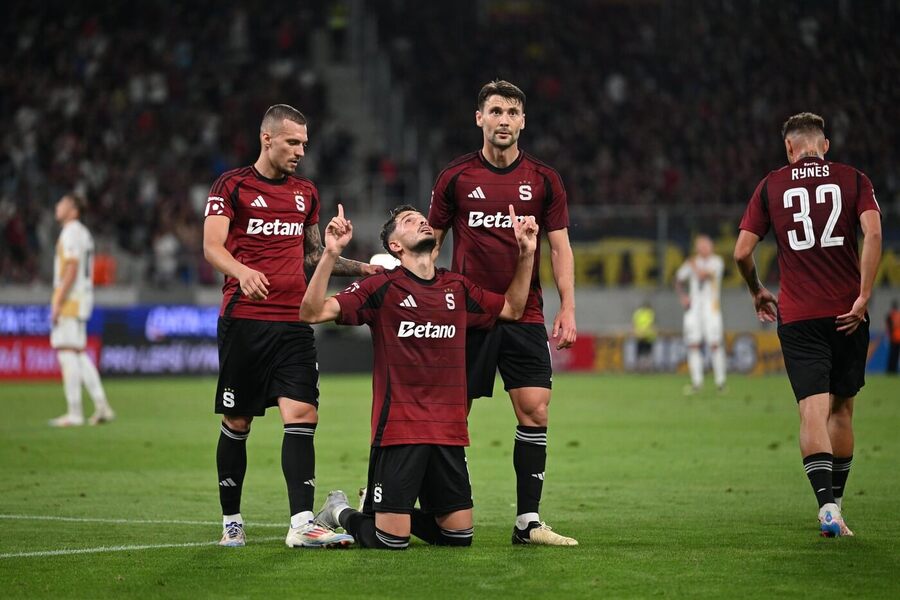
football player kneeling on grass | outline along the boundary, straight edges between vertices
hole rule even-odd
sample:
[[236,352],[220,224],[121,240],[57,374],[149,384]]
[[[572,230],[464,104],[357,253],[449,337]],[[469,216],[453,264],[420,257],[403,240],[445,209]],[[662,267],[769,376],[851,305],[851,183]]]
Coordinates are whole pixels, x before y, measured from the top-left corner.
[[339,205],[338,215],[330,221],[325,232],[325,252],[311,280],[300,307],[300,320],[309,323],[332,321],[346,325],[368,325],[372,332],[374,352],[371,448],[366,498],[361,512],[351,508],[343,491],[332,491],[316,518],[318,524],[334,529],[342,526],[363,548],[406,549],[411,534],[434,545],[470,546],[473,537],[472,498],[464,448],[468,444],[465,354],[467,327],[488,328],[498,319],[520,319],[526,302],[539,229],[532,216],[517,219],[512,206],[509,213],[520,252],[516,273],[504,296],[482,289],[463,276],[434,266],[435,234],[424,215],[408,204],[394,209],[381,232],[383,247],[400,262],[398,267],[361,279],[336,296],[324,297],[333,265],[352,237],[352,225]]

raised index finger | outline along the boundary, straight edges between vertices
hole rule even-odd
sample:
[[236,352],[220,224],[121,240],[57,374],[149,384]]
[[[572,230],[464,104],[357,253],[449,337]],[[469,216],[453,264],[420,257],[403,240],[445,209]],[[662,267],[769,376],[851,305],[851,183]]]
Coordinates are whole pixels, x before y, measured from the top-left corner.
[[509,204],[509,214],[510,218],[513,223],[516,221],[516,216],[514,208],[512,204]]
[[339,202],[338,207],[338,212],[337,217],[343,219],[344,217],[343,206]]

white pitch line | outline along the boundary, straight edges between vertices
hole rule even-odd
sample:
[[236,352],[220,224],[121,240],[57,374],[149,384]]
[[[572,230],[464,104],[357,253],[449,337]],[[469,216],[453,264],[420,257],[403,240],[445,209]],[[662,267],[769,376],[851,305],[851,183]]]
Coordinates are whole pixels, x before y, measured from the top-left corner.
[[[209,526],[220,525],[220,521],[171,520],[133,519],[91,518],[54,516],[44,515],[28,515],[0,514],[0,519],[15,520],[55,521],[70,522],[98,523],[111,524],[158,524],[163,525],[167,524],[178,525],[198,525]],[[256,527],[278,528],[286,526],[285,524],[248,522],[244,524],[249,528]]]
[[[209,546],[218,545],[217,541],[209,541],[205,542],[193,542],[173,544],[124,545],[116,546],[106,546],[89,548],[67,549],[0,554],[0,559],[35,557],[47,557],[110,552],[118,552],[142,550],[173,548],[183,548]],[[257,538],[252,541],[268,541],[281,540],[283,537],[275,537]]]

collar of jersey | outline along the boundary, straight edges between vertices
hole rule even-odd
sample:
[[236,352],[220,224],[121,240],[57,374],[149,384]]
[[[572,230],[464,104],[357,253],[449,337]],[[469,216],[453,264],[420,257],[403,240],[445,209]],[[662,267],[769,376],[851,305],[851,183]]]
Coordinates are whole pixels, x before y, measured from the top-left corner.
[[434,278],[430,279],[425,279],[421,278],[411,271],[401,265],[400,267],[406,274],[410,278],[419,283],[423,285],[429,286],[435,284],[438,278],[439,270],[438,268],[435,268],[435,274]]
[[255,177],[266,182],[270,184],[277,185],[281,185],[287,182],[289,176],[285,176],[279,179],[274,179],[268,178],[262,175],[255,167],[256,166],[251,165],[251,169]]
[[478,156],[483,166],[489,170],[498,174],[507,174],[519,166],[525,155],[524,151],[520,150],[518,155],[515,161],[506,167],[501,168],[495,166],[488,161],[486,159],[480,149],[478,152]]

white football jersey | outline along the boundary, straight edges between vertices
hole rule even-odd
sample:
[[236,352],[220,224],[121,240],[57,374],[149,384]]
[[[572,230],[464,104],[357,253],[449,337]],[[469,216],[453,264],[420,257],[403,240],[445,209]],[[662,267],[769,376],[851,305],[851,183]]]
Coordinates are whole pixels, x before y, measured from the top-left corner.
[[[702,312],[713,312],[718,313],[720,309],[720,293],[724,267],[723,259],[717,255],[711,255],[705,259],[698,256],[685,262],[676,273],[676,277],[680,282],[689,281],[688,292],[690,299],[690,311],[698,310]],[[708,277],[702,280],[697,271],[708,273]]]
[[89,319],[93,306],[93,274],[94,244],[92,236],[86,227],[77,219],[66,224],[61,231],[57,244],[54,262],[54,292],[60,287],[63,267],[69,260],[77,260],[77,268],[75,281],[66,299],[62,304],[61,317],[75,317],[81,319]]

